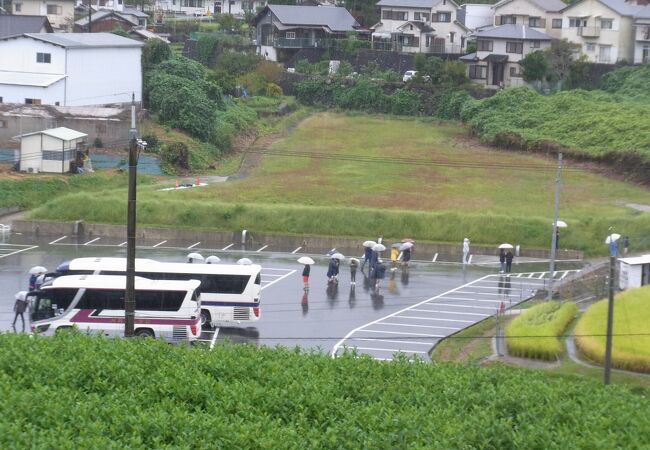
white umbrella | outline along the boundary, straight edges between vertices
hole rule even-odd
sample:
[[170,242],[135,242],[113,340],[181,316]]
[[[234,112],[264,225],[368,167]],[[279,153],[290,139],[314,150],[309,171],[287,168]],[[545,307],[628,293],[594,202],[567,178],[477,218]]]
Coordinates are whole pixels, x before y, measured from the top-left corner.
[[508,243],[504,243],[498,246],[499,249],[512,249],[514,248],[513,245],[512,245]]
[[218,263],[221,261],[219,257],[212,255],[210,256],[208,256],[205,261],[208,264],[213,264]]
[[401,248],[403,244],[398,242],[399,243],[395,243],[390,246],[393,248],[401,249]]
[[366,247],[373,248],[373,247],[378,244],[374,241],[370,240],[363,242],[363,246]]
[[372,247],[372,250],[376,252],[380,252],[386,250],[386,247],[382,244],[377,244]]
[[313,259],[307,256],[301,256],[297,261],[298,263],[307,265],[311,265],[315,263]]
[[332,259],[338,259],[340,261],[344,260],[345,258],[346,257],[342,254],[337,252],[338,253],[336,253],[332,255],[331,256]]
[[402,244],[400,248],[401,252],[402,251],[412,248],[414,244],[411,242],[407,242],[403,244]]
[[38,274],[45,273],[48,271],[45,267],[41,266],[34,266],[29,270],[29,274],[33,275]]
[[409,242],[412,243],[416,242],[412,239],[408,238],[403,238],[401,242],[405,243]]
[[607,237],[605,243],[607,244],[611,244],[613,240],[614,242],[618,240],[621,236],[621,235],[616,233],[612,233]]
[[557,227],[560,228],[564,228],[568,227],[567,223],[563,221],[559,220],[557,222]]
[[248,258],[242,258],[237,261],[237,264],[242,265],[251,265],[252,263],[252,261]]
[[198,253],[191,253],[187,255],[188,260],[191,260],[204,261],[204,257]]
[[356,264],[359,264],[360,260],[359,262],[359,259],[352,257],[350,259],[350,263],[356,262]]

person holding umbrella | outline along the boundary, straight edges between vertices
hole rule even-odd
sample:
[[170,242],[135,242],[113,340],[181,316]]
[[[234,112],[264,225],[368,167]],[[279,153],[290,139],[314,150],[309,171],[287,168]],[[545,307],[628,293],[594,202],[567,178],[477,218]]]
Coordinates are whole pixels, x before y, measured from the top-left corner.
[[341,259],[345,259],[343,255],[339,253],[336,253],[332,255],[328,268],[327,276],[328,278],[328,283],[333,283],[338,284],[338,278],[340,262]]
[[506,256],[504,248],[500,248],[499,258],[500,264],[500,273],[504,273],[505,271],[505,266]]
[[381,280],[385,277],[386,268],[381,259],[378,259],[377,263],[374,270],[375,276],[375,292],[378,293],[380,284]]
[[350,258],[350,266],[351,284],[354,285],[356,284],[356,274],[357,268],[359,265],[359,260],[356,258]]
[[15,332],[15,326],[18,316],[20,316],[22,323],[22,331],[25,331],[25,326],[24,313],[27,308],[27,299],[26,301],[27,291],[19,291],[15,296],[15,301],[14,308],[15,316],[12,325]]
[[309,286],[310,266],[315,263],[313,259],[307,256],[302,257],[298,259],[299,264],[304,264],[304,268],[302,273],[304,288],[305,292],[309,290]]
[[366,263],[370,262],[372,258],[373,252],[372,248],[376,245],[376,242],[372,241],[366,241],[363,243],[364,251],[364,256],[363,254],[364,259],[361,265],[361,270],[362,272],[364,268],[366,264]]
[[411,258],[411,250],[413,246],[412,242],[408,241],[408,242],[403,243],[401,247],[402,257],[402,267],[407,269]]

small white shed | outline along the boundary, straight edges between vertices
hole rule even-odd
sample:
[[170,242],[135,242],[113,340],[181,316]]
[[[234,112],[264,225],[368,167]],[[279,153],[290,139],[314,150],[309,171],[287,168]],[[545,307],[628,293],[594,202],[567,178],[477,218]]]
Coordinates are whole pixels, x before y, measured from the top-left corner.
[[65,173],[71,171],[71,163],[77,159],[77,151],[81,150],[81,146],[84,142],[87,134],[63,127],[50,129],[26,134],[19,136],[21,142],[19,170],[29,172],[42,172]]
[[650,284],[650,254],[637,257],[620,258],[619,283],[619,287],[622,289],[640,287],[644,285]]

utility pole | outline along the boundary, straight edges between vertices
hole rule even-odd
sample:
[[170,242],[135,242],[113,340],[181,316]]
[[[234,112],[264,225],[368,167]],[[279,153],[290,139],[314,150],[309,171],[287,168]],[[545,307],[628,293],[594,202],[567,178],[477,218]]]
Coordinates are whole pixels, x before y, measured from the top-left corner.
[[92,31],[92,0],[88,0],[88,33],[91,33]]
[[552,234],[551,251],[549,273],[550,278],[549,280],[548,295],[547,299],[551,301],[553,294],[553,284],[554,280],[555,264],[557,241],[557,225],[558,219],[559,201],[562,161],[562,155],[561,151],[558,155],[557,171],[555,183],[556,183],[555,191],[554,208],[553,221]]
[[134,284],[135,280],[136,220],[136,191],[137,169],[137,136],[134,93],[132,96],[131,115],[131,128],[129,132],[129,165],[128,188],[127,232],[127,250],[126,273],[125,312],[125,337],[132,337],[134,333],[135,299],[135,288]]
[[617,242],[612,232],[609,237],[610,250],[608,302],[608,308],[606,332],[605,363],[604,368],[604,384],[607,385],[610,383],[611,362],[613,323],[614,301],[615,280],[614,282],[617,251]]

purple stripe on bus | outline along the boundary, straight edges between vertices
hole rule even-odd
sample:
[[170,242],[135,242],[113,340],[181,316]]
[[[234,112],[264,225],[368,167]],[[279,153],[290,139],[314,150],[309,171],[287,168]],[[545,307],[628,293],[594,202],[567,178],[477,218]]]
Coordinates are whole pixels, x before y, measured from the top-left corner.
[[[111,316],[91,317],[91,315],[94,310],[86,309],[82,309],[71,318],[69,322],[78,323],[124,323],[124,316]],[[197,325],[200,321],[200,317],[195,320],[174,319],[150,318],[143,319],[136,316],[135,320],[135,324],[166,325]]]

